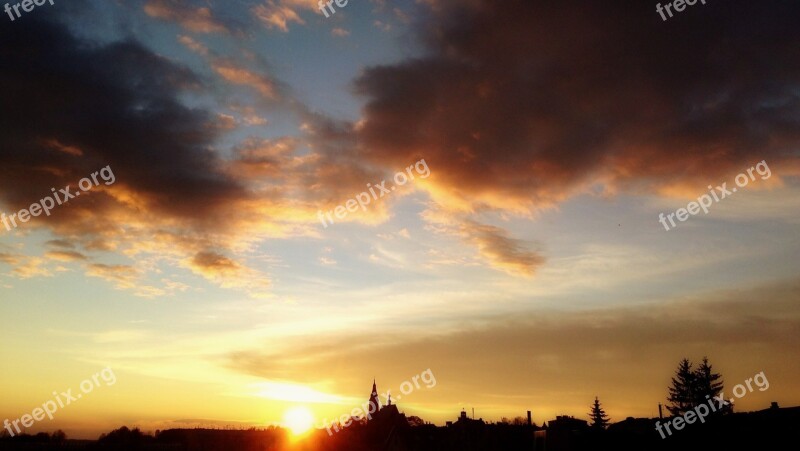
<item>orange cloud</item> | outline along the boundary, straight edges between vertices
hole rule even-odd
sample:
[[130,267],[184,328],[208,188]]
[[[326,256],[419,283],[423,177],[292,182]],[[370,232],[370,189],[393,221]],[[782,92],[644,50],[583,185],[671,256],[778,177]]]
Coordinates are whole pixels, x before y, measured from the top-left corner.
[[149,0],[144,6],[145,13],[151,17],[176,22],[188,30],[199,33],[211,33],[228,32],[227,27],[220,22],[214,19],[209,8],[205,7],[193,8],[178,0]]
[[267,99],[275,99],[277,96],[274,82],[268,76],[255,73],[245,68],[238,66],[230,61],[216,60],[212,65],[215,71],[226,80],[234,84],[249,86],[254,89]]
[[76,156],[83,156],[83,151],[76,147],[62,144],[62,143],[55,139],[44,140],[45,145],[53,149],[64,153],[69,155]]
[[526,249],[526,242],[508,237],[506,231],[497,227],[468,222],[464,225],[463,232],[467,240],[475,245],[481,254],[494,266],[515,275],[532,276],[538,268],[544,264],[545,258],[537,253]]
[[[790,45],[771,45],[788,33],[796,45],[800,36],[784,18],[794,7],[763,8],[739,1],[732,16],[715,24],[714,38],[707,38],[702,17],[689,28],[690,37],[652,27],[644,8],[587,6],[574,0],[548,5],[520,0],[506,2],[434,0],[419,29],[427,46],[427,56],[367,69],[357,81],[357,90],[368,98],[358,132],[365,158],[384,166],[424,157],[437,171],[426,187],[437,202],[463,211],[504,210],[527,216],[579,194],[629,192],[659,193],[665,185],[698,187],[739,172],[741,167],[765,159],[797,176],[797,157],[789,151],[800,138],[798,128],[780,125],[797,123],[795,88],[800,71],[789,67],[793,58]],[[742,34],[735,18],[755,16],[775,25],[767,32]],[[768,59],[727,54],[731,41],[770,52]],[[777,99],[793,99],[787,107],[763,108]],[[701,48],[674,44],[677,38],[698,42]],[[620,67],[636,67],[640,70],[617,73]],[[770,73],[773,78],[752,75]],[[782,61],[776,66],[765,61]],[[720,58],[700,58],[712,54]]]
[[84,261],[88,260],[88,257],[78,252],[72,251],[50,251],[45,254],[47,258],[63,262],[67,262]]
[[[536,250],[531,249],[531,243],[509,237],[506,231],[496,226],[481,224],[462,215],[455,214],[450,210],[437,207],[427,209],[423,214],[423,218],[428,224],[428,229],[436,233],[442,233],[461,237],[465,242],[474,246],[489,266],[516,276],[531,277],[547,260]],[[439,256],[433,256],[440,262]]]
[[282,3],[276,4],[274,0],[268,0],[266,4],[259,5],[254,8],[253,12],[257,18],[265,24],[269,28],[276,28],[284,32],[288,32],[288,23],[293,22],[303,25],[305,22],[291,6]]
[[21,279],[28,279],[36,277],[51,277],[52,273],[50,268],[45,267],[46,263],[45,259],[38,257],[24,257],[20,256],[18,261],[14,263],[14,268],[11,275]]
[[245,288],[252,297],[267,297],[270,283],[267,277],[255,270],[244,267],[231,259],[215,252],[204,251],[198,253],[193,257],[184,261],[183,265],[195,273],[215,282],[224,288]]
[[208,56],[209,52],[208,48],[200,42],[189,36],[183,35],[179,35],[178,41],[194,52],[204,56]]
[[127,265],[89,264],[86,273],[88,276],[101,278],[110,282],[114,283],[117,288],[122,289],[127,289],[134,288],[140,276],[139,272],[132,266]]
[[257,18],[269,28],[276,28],[284,32],[288,32],[288,25],[293,22],[303,26],[305,22],[300,16],[300,10],[313,11],[318,14],[322,14],[318,5],[318,0],[268,0],[263,4],[256,6],[252,11]]
[[20,258],[20,256],[6,253],[0,253],[0,262],[5,263],[11,265],[15,265],[19,262]]

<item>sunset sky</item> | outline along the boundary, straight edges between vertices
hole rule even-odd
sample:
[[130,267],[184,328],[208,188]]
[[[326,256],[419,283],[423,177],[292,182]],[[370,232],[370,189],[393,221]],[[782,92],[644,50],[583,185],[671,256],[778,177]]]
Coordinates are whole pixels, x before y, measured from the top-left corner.
[[[600,0],[351,0],[327,19],[314,0],[53,0],[13,18],[0,9],[0,212],[7,217],[80,180],[108,166],[115,178],[15,228],[0,226],[0,420],[18,418],[109,366],[117,383],[101,386],[26,432],[65,430],[69,436],[93,438],[123,424],[149,430],[193,426],[263,426],[281,423],[288,409],[308,407],[317,423],[339,417],[366,401],[374,377],[382,394],[430,368],[437,384],[403,396],[399,410],[442,425],[466,409],[490,421],[532,413],[537,424],[563,414],[585,418],[596,395],[613,420],[656,416],[679,359],[708,357],[729,388],[764,370],[771,387],[736,401],[737,411],[800,405],[800,4],[795,0],[708,0],[662,21],[654,1]],[[340,205],[423,160],[430,171],[324,227],[319,216]],[[744,187],[667,231],[658,220],[721,186],[736,187],[735,177],[763,162]]]

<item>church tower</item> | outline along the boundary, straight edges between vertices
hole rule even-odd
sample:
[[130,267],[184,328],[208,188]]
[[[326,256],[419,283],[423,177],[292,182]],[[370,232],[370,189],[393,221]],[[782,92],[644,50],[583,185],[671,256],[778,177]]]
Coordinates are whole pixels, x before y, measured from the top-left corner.
[[380,409],[380,401],[379,399],[375,380],[373,380],[373,385],[371,395],[370,393],[369,403],[375,406],[375,412],[379,411]]

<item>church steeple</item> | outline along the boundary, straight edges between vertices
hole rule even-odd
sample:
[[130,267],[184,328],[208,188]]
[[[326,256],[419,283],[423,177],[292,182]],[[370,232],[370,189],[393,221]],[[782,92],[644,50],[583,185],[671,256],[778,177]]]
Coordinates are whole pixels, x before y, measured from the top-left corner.
[[373,381],[373,385],[369,400],[369,403],[375,406],[374,408],[376,412],[381,409],[380,408],[380,401],[378,395],[375,378]]

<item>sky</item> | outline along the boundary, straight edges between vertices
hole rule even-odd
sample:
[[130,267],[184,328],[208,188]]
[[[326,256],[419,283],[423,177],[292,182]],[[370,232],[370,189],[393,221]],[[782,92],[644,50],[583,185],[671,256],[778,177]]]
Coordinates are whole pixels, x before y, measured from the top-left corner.
[[[537,425],[560,414],[585,418],[596,395],[612,419],[656,416],[679,360],[708,358],[725,380],[726,390],[763,371],[770,384],[735,401],[739,411],[800,405],[800,266],[800,32],[796,26],[800,5],[790,0],[706,2],[662,18],[653,1],[352,0],[326,15],[313,0],[58,0],[0,15],[0,214],[0,418],[15,420],[69,389],[83,396],[25,431],[65,430],[70,437],[92,438],[124,424],[148,430],[195,426],[244,427],[283,424],[287,410],[306,408],[320,425],[366,402],[374,379],[380,393],[390,390],[401,411],[441,425],[466,409],[491,422],[532,413]],[[399,396],[402,384],[429,370],[436,381]],[[105,371],[114,375],[81,393],[81,383]]]

